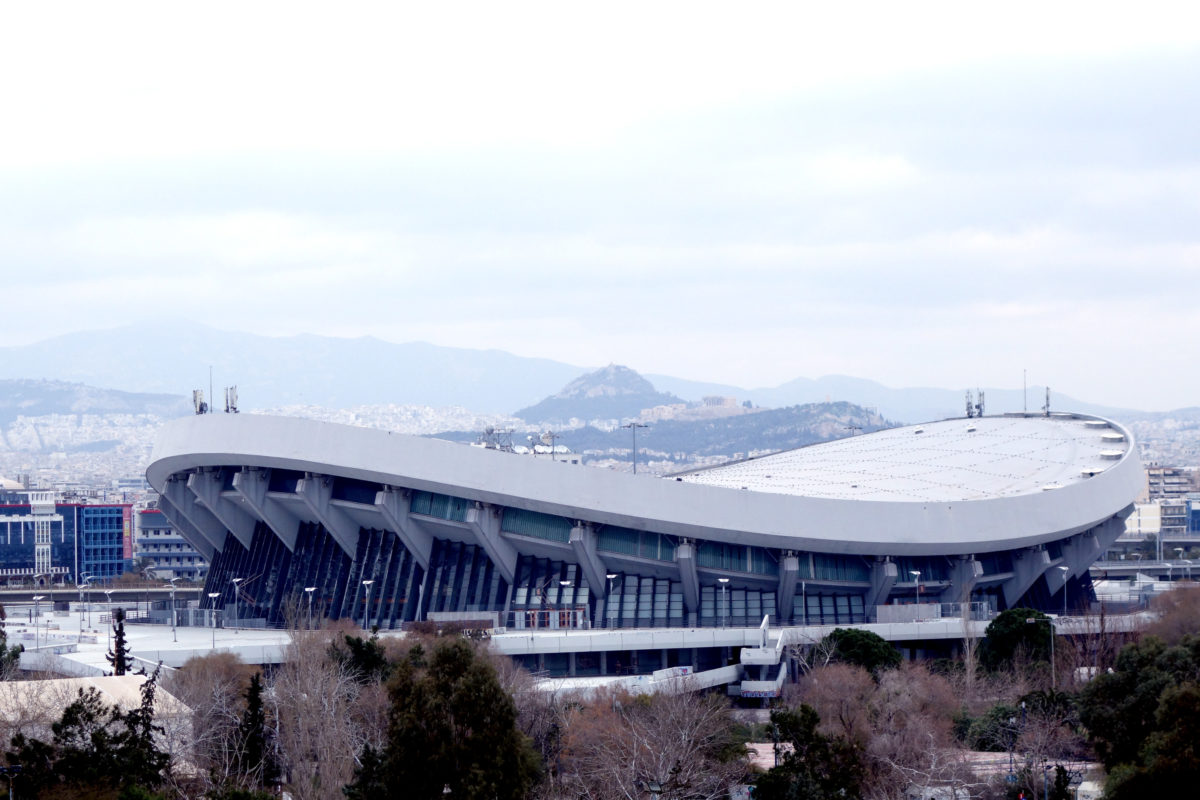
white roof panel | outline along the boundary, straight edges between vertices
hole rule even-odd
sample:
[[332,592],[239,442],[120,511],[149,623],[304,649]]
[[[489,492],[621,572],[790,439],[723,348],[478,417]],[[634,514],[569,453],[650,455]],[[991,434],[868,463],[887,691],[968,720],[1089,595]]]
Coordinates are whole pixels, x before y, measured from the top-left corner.
[[1112,465],[1115,433],[1108,426],[1070,416],[1012,415],[971,419],[956,419],[880,431],[680,475],[687,482],[751,491],[837,499],[944,502],[1000,498],[1040,492],[1047,485],[1065,486],[1080,482]]

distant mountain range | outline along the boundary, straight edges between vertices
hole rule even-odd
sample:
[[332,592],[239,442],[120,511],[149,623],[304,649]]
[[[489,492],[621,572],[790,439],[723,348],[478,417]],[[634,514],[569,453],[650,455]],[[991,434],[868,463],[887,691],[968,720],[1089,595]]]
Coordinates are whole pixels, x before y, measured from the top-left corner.
[[[332,408],[389,404],[459,406],[484,414],[521,412],[537,416],[532,410],[590,369],[553,360],[523,357],[500,351],[442,347],[420,342],[397,344],[370,337],[352,339],[312,336],[269,337],[225,331],[188,323],[156,324],[65,335],[29,345],[0,347],[0,378],[69,381],[131,393],[169,394],[189,399],[192,388],[208,389],[211,366],[217,399],[223,386],[238,385],[243,410],[304,404]],[[847,401],[875,410],[885,418],[907,422],[925,421],[963,414],[963,389],[891,388],[869,380],[839,376],[799,378],[779,386],[751,389],[660,375],[646,375],[652,391],[694,402],[707,395],[731,396],[758,406],[778,408],[827,401]],[[1045,396],[1042,387],[1030,387],[1026,399],[1020,390],[985,389],[988,413],[1040,409]],[[1141,412],[1098,405],[1054,394],[1051,409],[1096,413],[1122,419],[1151,416]],[[542,407],[557,417],[564,413],[551,402]]]
[[192,412],[190,401],[178,395],[123,392],[75,383],[39,380],[0,380],[0,429],[20,417],[36,417],[60,414],[99,415],[110,414],[153,415],[165,418],[184,416]]

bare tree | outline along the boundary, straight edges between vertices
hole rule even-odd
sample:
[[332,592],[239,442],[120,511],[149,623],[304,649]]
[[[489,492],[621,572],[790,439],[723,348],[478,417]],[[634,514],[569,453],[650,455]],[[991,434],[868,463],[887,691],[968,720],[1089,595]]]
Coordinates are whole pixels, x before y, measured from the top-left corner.
[[821,721],[819,729],[822,734],[840,736],[864,748],[872,735],[872,702],[878,688],[876,682],[866,670],[859,666],[839,663],[831,663],[805,673],[795,685],[785,687],[784,702],[790,707],[798,706],[802,702],[811,706],[819,715]]
[[268,703],[272,709],[280,760],[289,793],[297,800],[317,800],[341,797],[341,787],[352,780],[358,757],[366,745],[381,750],[386,734],[388,702],[385,689],[380,681],[364,681],[331,654],[331,645],[340,632],[328,631],[308,632],[295,630],[287,658],[271,679]]
[[588,704],[574,708],[566,715],[560,764],[560,779],[564,795],[589,800],[631,800],[653,796],[666,800],[717,800],[728,796],[730,786],[742,780],[748,767],[742,750],[739,754],[731,739],[733,725],[726,701],[720,696],[683,692],[676,694],[633,695],[607,692]]
[[189,659],[182,668],[165,676],[164,687],[192,710],[190,730],[179,730],[169,743],[168,750],[183,768],[174,774],[181,794],[202,793],[237,782],[239,759],[236,736],[244,705],[244,693],[251,675],[258,669],[245,664],[234,653],[218,652],[208,655]]

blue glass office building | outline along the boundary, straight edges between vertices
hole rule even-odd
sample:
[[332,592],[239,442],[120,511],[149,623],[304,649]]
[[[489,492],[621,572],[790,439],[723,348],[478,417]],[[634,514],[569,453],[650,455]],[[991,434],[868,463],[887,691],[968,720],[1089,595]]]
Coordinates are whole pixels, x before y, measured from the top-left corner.
[[75,583],[86,576],[101,581],[109,581],[132,568],[132,507],[127,504],[90,504],[57,502],[53,492],[29,491],[0,493],[0,584],[26,584],[37,575],[40,583]]

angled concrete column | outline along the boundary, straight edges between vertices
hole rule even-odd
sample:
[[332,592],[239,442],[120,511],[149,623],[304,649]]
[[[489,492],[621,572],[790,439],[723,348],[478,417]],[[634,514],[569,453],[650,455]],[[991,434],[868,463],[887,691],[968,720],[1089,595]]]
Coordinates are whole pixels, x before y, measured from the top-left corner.
[[700,597],[696,558],[696,551],[694,543],[688,539],[680,539],[675,550],[675,558],[679,571],[683,591],[685,608],[688,615],[689,625],[693,626],[697,624],[697,619],[700,603]]
[[333,537],[339,545],[352,561],[356,560],[359,534],[359,527],[343,510],[332,505],[333,477],[326,475],[308,474],[297,482],[296,495],[301,498],[308,509]]
[[[607,569],[604,563],[597,553],[595,532],[590,523],[578,522],[572,528],[570,534],[570,542],[577,560],[581,567],[593,596],[604,597],[607,603],[606,590],[606,577]],[[598,608],[596,613],[601,613],[602,609]]]
[[784,551],[780,566],[780,576],[776,594],[776,617],[779,624],[786,624],[791,621],[793,609],[793,601],[799,570],[799,560],[795,553],[790,551]]
[[[1096,540],[1097,553],[1096,558],[1101,557],[1105,551],[1112,547],[1119,537],[1125,532],[1125,520],[1132,512],[1135,506],[1131,505],[1119,512],[1111,518],[1089,530]],[[1090,567],[1091,562],[1087,565]]]
[[432,536],[422,530],[409,519],[410,495],[406,492],[389,487],[376,493],[375,504],[389,529],[395,532],[403,544],[423,570],[428,570],[433,540]]
[[159,500],[158,505],[173,527],[181,533],[184,537],[205,559],[211,563],[215,555],[221,548],[213,545],[206,536],[183,515],[166,496],[166,494],[161,494]]
[[226,529],[210,511],[197,503],[196,497],[183,480],[172,477],[167,483],[162,494],[169,502],[215,550],[221,550],[225,544]]
[[245,548],[250,549],[256,522],[255,518],[226,498],[222,496],[223,482],[220,472],[216,470],[204,470],[190,474],[187,482],[188,486],[202,504],[210,510],[213,514],[235,537]]
[[[1063,554],[1062,565],[1069,567],[1069,577],[1077,577],[1087,571],[1092,563],[1103,553],[1102,549],[1094,528],[1071,537],[1063,543]],[[1052,587],[1053,591],[1058,590]]]
[[864,599],[864,611],[868,619],[876,618],[875,606],[885,604],[898,578],[898,566],[892,561],[876,560],[872,564],[870,577],[871,585]]
[[1013,553],[1013,575],[1002,584],[1005,600],[1007,607],[1012,608],[1033,584],[1046,570],[1050,564],[1049,554],[1043,549],[1032,547]]
[[487,504],[477,504],[467,510],[466,523],[475,535],[479,544],[484,550],[510,586],[513,582],[518,554],[510,542],[503,538],[500,529],[500,508]]
[[982,564],[975,559],[973,555],[955,557],[950,571],[950,584],[940,594],[939,598],[942,603],[960,603],[969,601],[970,595],[983,572]]
[[245,468],[233,476],[233,487],[246,502],[290,551],[294,551],[299,533],[300,519],[275,499],[268,497],[270,474],[269,470],[257,468]]

